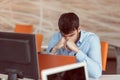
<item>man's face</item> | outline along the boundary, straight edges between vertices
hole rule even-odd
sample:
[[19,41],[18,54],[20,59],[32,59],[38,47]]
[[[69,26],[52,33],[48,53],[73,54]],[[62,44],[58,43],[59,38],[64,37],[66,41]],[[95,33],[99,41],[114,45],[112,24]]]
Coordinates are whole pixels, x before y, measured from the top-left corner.
[[64,37],[66,41],[69,40],[69,39],[74,41],[75,43],[79,35],[80,29],[77,29],[68,34],[61,33],[62,35],[62,37]]

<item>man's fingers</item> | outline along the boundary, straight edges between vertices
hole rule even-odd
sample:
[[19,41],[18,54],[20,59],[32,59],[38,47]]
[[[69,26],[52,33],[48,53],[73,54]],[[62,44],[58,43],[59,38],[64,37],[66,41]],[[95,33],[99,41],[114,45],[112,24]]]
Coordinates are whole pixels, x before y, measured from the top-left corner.
[[56,55],[56,53],[49,53],[52,55]]

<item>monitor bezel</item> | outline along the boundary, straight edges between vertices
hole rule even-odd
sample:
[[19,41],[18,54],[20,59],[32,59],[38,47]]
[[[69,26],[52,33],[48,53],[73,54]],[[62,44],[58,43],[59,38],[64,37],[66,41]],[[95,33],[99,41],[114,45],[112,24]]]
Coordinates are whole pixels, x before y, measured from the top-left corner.
[[48,75],[55,74],[61,72],[70,70],[82,67],[84,67],[85,74],[86,80],[88,80],[88,74],[87,67],[85,62],[81,62],[79,63],[75,63],[67,65],[56,67],[42,70],[41,72],[42,80],[48,80],[47,77]]

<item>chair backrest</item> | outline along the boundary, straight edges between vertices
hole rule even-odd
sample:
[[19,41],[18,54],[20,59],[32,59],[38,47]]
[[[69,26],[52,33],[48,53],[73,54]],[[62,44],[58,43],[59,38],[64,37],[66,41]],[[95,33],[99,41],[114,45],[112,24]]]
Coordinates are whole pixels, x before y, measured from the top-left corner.
[[102,71],[105,71],[106,69],[107,58],[108,50],[108,42],[101,41],[101,50],[102,62]]
[[36,44],[37,52],[40,52],[41,50],[42,43],[43,37],[43,35],[41,34],[36,34]]
[[[19,33],[21,33],[32,34],[33,30],[33,25],[29,25],[21,24],[16,24],[14,31],[14,32]],[[36,40],[36,44],[37,52],[40,52],[41,51],[41,47],[43,38],[43,35],[41,34],[35,34]]]
[[31,34],[33,31],[33,25],[29,25],[21,24],[16,24],[14,31],[15,32],[20,33],[24,33]]

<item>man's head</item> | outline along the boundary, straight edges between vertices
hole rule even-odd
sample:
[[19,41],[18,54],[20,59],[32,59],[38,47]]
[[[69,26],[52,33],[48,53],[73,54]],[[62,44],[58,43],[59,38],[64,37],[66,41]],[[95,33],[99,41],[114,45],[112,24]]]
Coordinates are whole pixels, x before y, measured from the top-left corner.
[[[76,38],[78,35],[78,34],[80,31],[79,20],[78,16],[74,13],[70,12],[71,13],[65,13],[60,16],[58,24],[59,28],[60,31],[63,37],[68,38],[72,37]],[[74,37],[75,35],[76,37]]]
[[72,13],[65,13],[60,16],[58,24],[60,32],[65,33],[63,34],[68,34],[77,29],[78,29],[79,25],[79,20],[78,16],[74,13],[70,12]]

